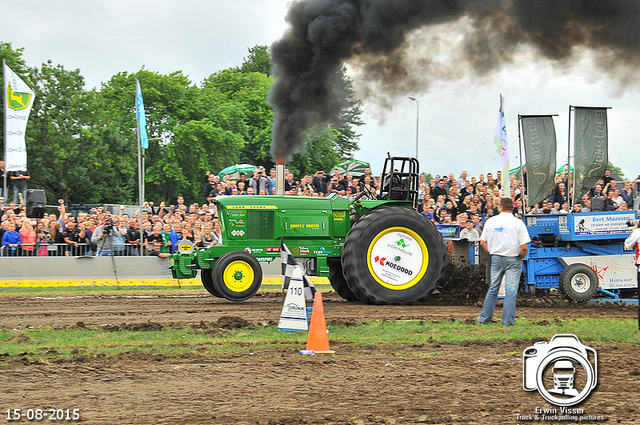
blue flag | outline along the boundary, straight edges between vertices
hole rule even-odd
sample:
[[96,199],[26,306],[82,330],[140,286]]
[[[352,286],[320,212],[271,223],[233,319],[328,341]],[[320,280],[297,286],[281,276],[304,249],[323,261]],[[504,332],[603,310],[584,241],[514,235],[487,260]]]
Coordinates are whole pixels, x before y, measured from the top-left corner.
[[143,99],[139,82],[136,76],[136,116],[137,120],[140,139],[141,147],[148,149],[149,145],[148,137],[146,129],[146,120]]

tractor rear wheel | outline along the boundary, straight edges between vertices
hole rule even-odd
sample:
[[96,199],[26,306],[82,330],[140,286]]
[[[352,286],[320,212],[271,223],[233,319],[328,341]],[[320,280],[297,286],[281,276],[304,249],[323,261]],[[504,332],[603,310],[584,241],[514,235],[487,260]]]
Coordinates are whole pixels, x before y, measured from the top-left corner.
[[213,271],[212,269],[201,269],[201,280],[204,288],[212,295],[219,298],[223,297],[217,292],[213,283],[213,279],[212,275]]
[[343,273],[342,265],[339,259],[334,260],[328,260],[329,272],[329,277],[330,283],[332,287],[340,297],[350,302],[359,301],[358,297],[357,297],[349,287]]
[[355,224],[347,235],[343,249],[342,263],[344,275],[352,292],[362,301],[369,304],[404,304],[420,301],[426,298],[436,289],[446,262],[446,251],[442,237],[436,226],[424,216],[411,209],[398,206],[380,207],[365,215]]
[[226,253],[217,261],[212,273],[213,283],[215,289],[222,297],[232,301],[243,301],[249,299],[257,292],[260,287],[263,275],[261,266],[254,256],[244,251],[231,251]]
[[559,277],[559,286],[563,294],[570,299],[579,302],[584,302],[592,298],[596,293],[598,289],[598,278],[594,270],[588,266],[583,264],[572,264],[565,268],[561,273]]

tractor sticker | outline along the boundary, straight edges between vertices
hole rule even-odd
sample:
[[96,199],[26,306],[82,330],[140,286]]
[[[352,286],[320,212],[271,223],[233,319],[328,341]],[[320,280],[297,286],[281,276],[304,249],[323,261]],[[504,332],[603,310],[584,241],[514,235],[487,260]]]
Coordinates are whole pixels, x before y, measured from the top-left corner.
[[566,266],[573,264],[585,264],[595,271],[598,278],[598,285],[603,289],[609,290],[612,289],[633,289],[637,287],[637,272],[634,263],[633,254],[629,254],[617,255],[585,256],[571,257],[560,257],[559,260]]
[[310,249],[306,247],[295,247],[292,249],[292,253],[293,255],[306,254],[310,253]]
[[245,252],[256,255],[257,254],[262,254],[264,250],[265,249],[260,248],[256,248],[246,247],[244,250]]
[[252,249],[250,247],[246,247],[244,250],[244,252],[246,252],[250,254],[252,253]]
[[327,250],[326,248],[322,247],[321,246],[318,250],[314,250],[313,252],[315,255],[319,255],[323,256],[332,254],[332,250]]
[[242,218],[240,219],[229,219],[229,222],[232,227],[245,227],[245,222]]
[[178,248],[178,252],[182,254],[189,254],[193,252],[195,248],[192,242],[187,239],[181,239],[177,244]]
[[300,236],[302,237],[328,235],[328,231],[329,227],[327,218],[316,216],[307,217],[292,215],[282,219],[282,222],[284,226],[284,231],[288,232],[291,237]]
[[306,224],[290,224],[290,228],[293,229],[320,229],[320,225],[316,223],[308,223]]
[[401,248],[406,248],[407,246],[407,245],[404,240],[405,239],[401,238],[397,241],[396,240],[396,245],[403,247]]
[[607,214],[581,215],[574,218],[574,232],[576,236],[609,235],[630,234],[632,229],[626,224],[630,220],[635,219],[635,212],[631,211],[627,214]]
[[279,248],[267,248],[266,251],[269,252],[280,252],[281,250],[281,248],[277,247]]
[[346,211],[335,211],[332,213],[332,217],[334,221],[344,221],[346,217],[347,216]]
[[391,232],[379,238],[371,248],[370,266],[375,275],[382,281],[394,286],[398,286],[406,284],[414,279],[422,267],[423,257],[422,252],[416,240],[409,235],[402,232]]
[[245,231],[243,230],[234,230],[229,233],[234,236],[243,236],[245,233]]
[[270,263],[274,261],[274,258],[272,257],[256,257],[256,260],[259,262],[265,262]]

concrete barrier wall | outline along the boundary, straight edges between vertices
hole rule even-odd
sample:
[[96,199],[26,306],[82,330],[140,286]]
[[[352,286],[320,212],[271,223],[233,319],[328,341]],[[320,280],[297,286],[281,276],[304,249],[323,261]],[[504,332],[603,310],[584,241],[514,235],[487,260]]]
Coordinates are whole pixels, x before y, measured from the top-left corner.
[[[170,287],[201,286],[200,278],[178,280],[172,278],[169,268],[170,260],[153,257],[16,257],[12,258],[0,258],[0,288],[41,287],[111,286],[165,286]],[[281,284],[280,261],[275,261],[271,263],[261,263],[263,270],[263,284]]]

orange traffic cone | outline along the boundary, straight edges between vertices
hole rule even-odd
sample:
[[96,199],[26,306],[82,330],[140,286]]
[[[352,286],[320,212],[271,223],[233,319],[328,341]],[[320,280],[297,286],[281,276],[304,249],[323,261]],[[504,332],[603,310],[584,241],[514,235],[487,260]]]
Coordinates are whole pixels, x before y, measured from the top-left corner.
[[306,350],[311,350],[317,353],[335,353],[335,351],[330,350],[328,337],[327,333],[325,316],[323,307],[322,298],[320,291],[316,291],[314,297],[314,305],[311,317],[306,348]]

